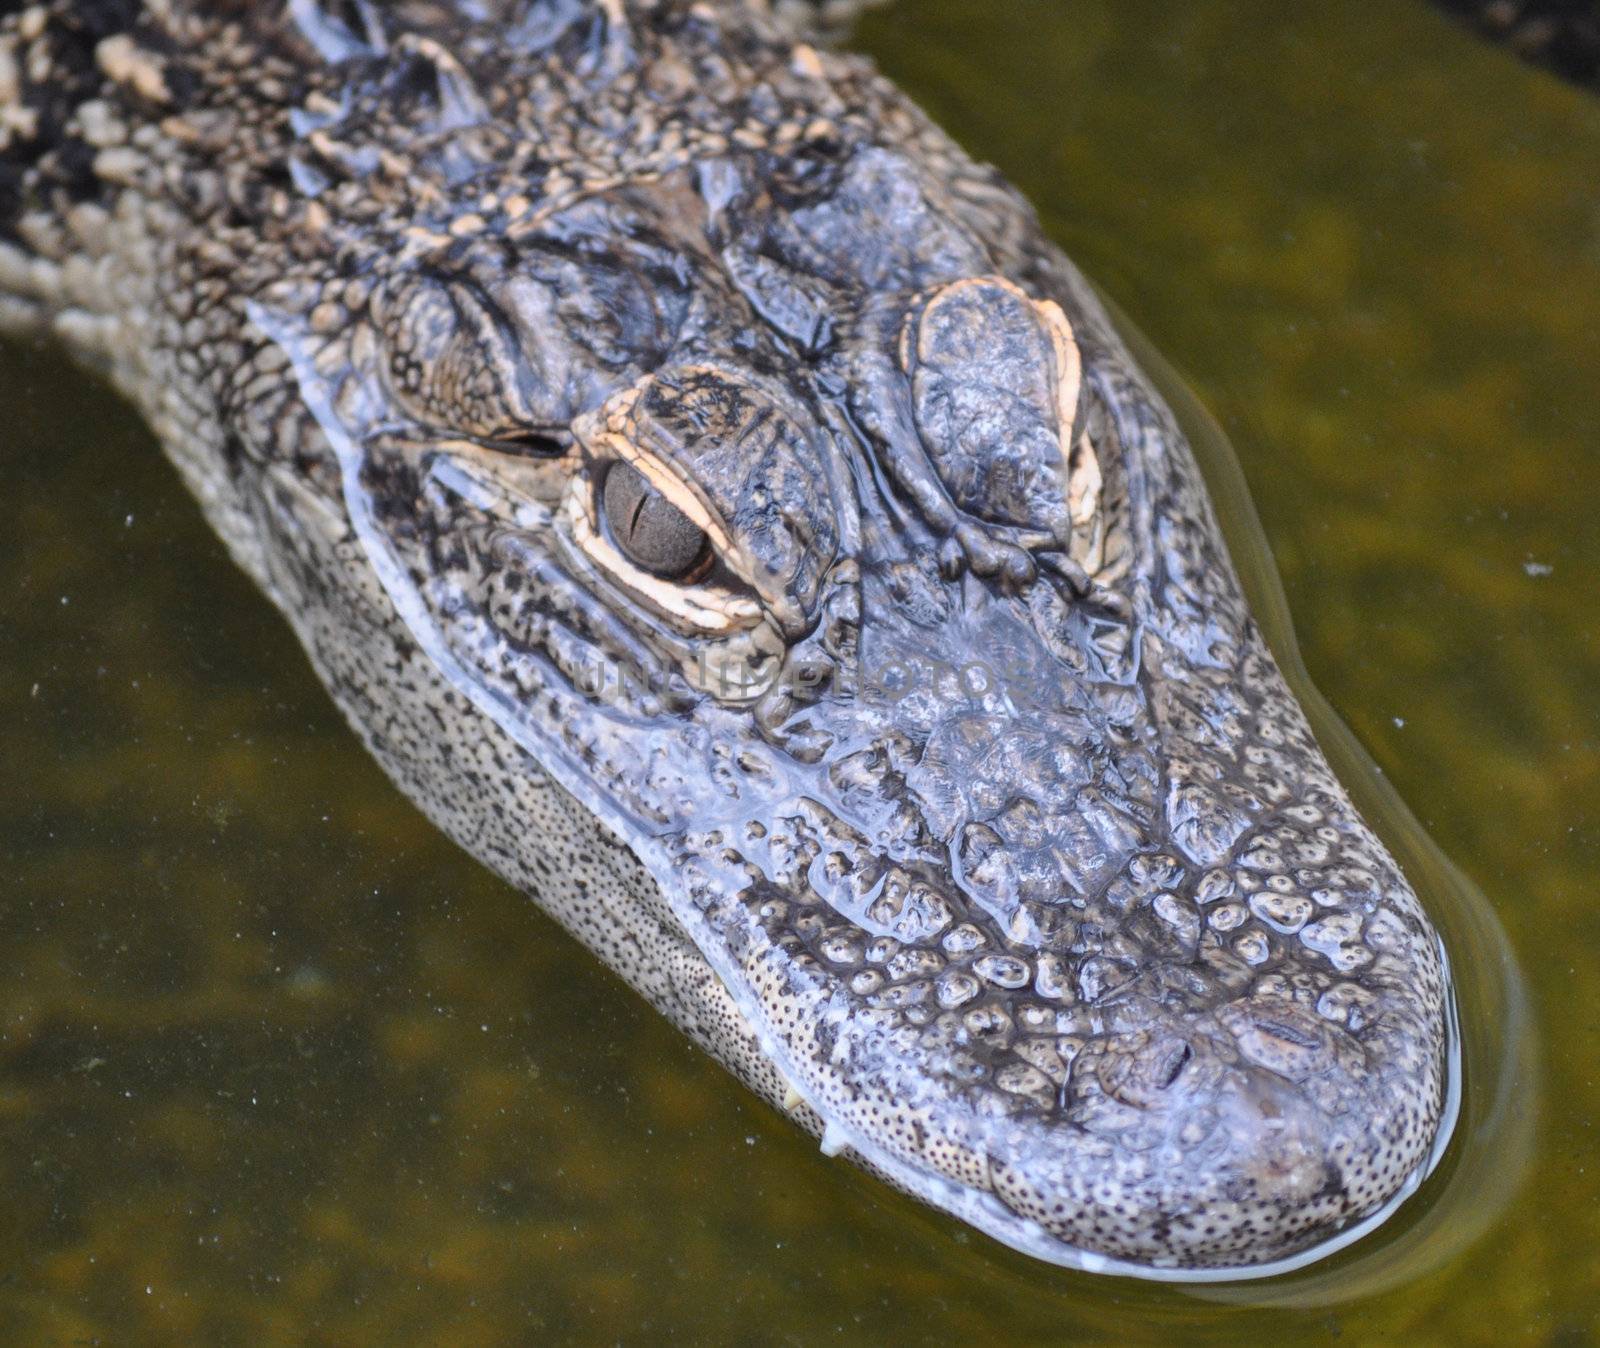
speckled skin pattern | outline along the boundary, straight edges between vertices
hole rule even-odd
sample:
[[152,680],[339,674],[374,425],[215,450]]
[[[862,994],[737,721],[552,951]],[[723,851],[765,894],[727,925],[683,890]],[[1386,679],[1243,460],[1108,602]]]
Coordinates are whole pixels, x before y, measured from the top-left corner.
[[[1024,1250],[1069,1264],[1164,1271],[1255,1266],[1316,1246],[1387,1203],[1429,1160],[1444,1108],[1447,994],[1440,945],[1413,892],[1334,778],[1248,611],[1185,439],[1081,279],[994,170],[975,164],[862,60],[815,50],[765,10],[664,0],[404,0],[393,5],[104,0],[10,8],[0,23],[0,326],[52,333],[116,382],[145,414],[232,552],[290,620],[339,706],[396,782],[460,843],[528,893],[751,1087],[881,1176]],[[630,551],[602,488],[621,461],[643,473],[654,512],[704,549],[692,570]]]

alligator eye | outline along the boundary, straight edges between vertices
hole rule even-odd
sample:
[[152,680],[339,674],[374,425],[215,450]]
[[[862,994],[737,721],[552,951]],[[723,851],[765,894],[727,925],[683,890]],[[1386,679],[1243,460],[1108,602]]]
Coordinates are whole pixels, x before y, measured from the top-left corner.
[[603,494],[604,513],[613,540],[630,562],[655,576],[670,580],[685,579],[710,558],[707,535],[657,489],[646,476],[630,463],[618,461],[607,471]]

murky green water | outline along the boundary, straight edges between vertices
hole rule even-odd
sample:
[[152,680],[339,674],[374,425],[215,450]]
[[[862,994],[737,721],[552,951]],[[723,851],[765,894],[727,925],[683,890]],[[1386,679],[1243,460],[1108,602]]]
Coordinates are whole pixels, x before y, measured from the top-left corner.
[[[975,152],[1000,164],[1040,205],[1057,236],[1189,379],[1233,439],[1280,566],[1308,668],[1439,843],[1489,896],[1528,976],[1544,1077],[1522,1089],[1533,1152],[1521,1192],[1497,1213],[1495,1179],[1517,1177],[1516,1129],[1470,1117],[1463,1147],[1387,1233],[1318,1280],[1221,1299],[1038,1268],[886,1192],[817,1148],[713,1067],[537,912],[444,841],[392,790],[339,723],[281,621],[232,569],[147,437],[120,405],[46,352],[0,355],[6,511],[0,559],[0,1341],[269,1342],[1115,1342],[1346,1341],[1590,1343],[1600,1309],[1600,903],[1600,232],[1600,103],[1481,49],[1408,0],[1283,5],[1265,0],[900,0],[868,22],[862,42]],[[1502,1058],[1515,1047],[1466,1008],[1469,1032]],[[1482,1238],[1454,1253],[1446,1236],[1482,1220]],[[1493,951],[1469,947],[1475,988]],[[1494,1065],[1468,1083],[1481,1107]]]

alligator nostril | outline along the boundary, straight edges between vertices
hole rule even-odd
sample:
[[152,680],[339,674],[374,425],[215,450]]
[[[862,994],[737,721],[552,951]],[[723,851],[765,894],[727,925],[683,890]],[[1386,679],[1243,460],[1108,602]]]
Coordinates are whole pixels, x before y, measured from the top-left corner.
[[1156,1075],[1158,1089],[1165,1091],[1171,1087],[1193,1056],[1193,1050],[1187,1042],[1177,1045],[1176,1051],[1170,1052],[1166,1060]]
[[1232,1035],[1242,1056],[1248,1061],[1291,1081],[1304,1081],[1333,1065],[1338,1056],[1327,1026],[1319,1024],[1313,1017],[1290,1003],[1274,999],[1235,1001],[1218,1009],[1217,1018]]
[[1150,1040],[1141,1035],[1130,1038],[1122,1049],[1101,1054],[1095,1070],[1101,1088],[1118,1101],[1141,1110],[1167,1110],[1173,1104],[1166,1094],[1175,1084],[1195,1057],[1195,1050],[1187,1040],[1165,1036]]

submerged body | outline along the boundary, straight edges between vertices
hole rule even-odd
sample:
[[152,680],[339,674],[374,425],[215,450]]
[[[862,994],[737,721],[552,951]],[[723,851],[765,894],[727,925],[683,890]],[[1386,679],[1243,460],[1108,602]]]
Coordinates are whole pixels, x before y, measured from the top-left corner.
[[603,0],[259,6],[170,2],[138,8],[46,4],[0,19],[0,324],[57,333],[143,409],[234,554],[290,619],[337,702],[391,775],[452,837],[524,889],[752,1087],[892,1182],[1043,1258],[1156,1271],[1256,1267],[1316,1246],[1391,1202],[1433,1154],[1445,1096],[1446,990],[1438,941],[1410,888],[1333,777],[1247,611],[1187,444],[1085,285],[994,171],[973,164],[861,60],[817,52],[754,7]]

